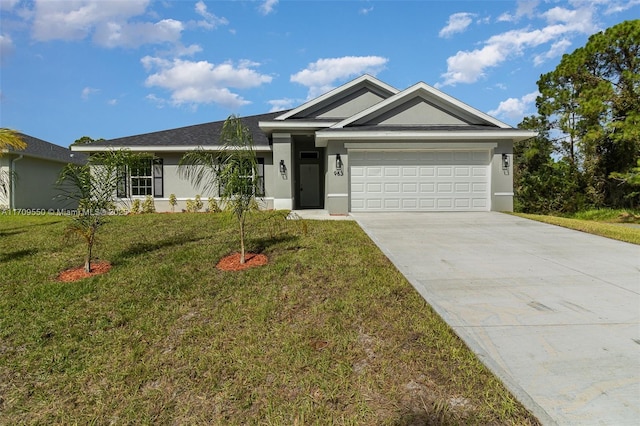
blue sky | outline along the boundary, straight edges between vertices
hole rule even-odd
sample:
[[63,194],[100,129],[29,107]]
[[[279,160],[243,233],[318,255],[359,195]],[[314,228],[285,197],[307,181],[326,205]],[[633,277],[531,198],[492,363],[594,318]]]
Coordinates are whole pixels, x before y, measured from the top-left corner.
[[554,70],[562,55],[584,45],[590,35],[626,20],[640,18],[640,0],[549,1],[340,1],[268,0],[264,1],[40,0],[0,0],[0,127],[8,127],[66,147],[81,136],[109,139],[225,119],[229,114],[250,115],[294,107],[366,72],[401,90],[422,81],[515,127],[524,116],[535,113],[536,82],[541,74]]

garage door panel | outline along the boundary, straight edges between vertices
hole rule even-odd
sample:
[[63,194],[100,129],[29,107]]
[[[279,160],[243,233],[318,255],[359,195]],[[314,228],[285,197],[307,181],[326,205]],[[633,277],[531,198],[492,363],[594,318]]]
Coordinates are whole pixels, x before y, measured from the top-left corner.
[[436,167],[420,167],[420,171],[419,175],[422,177],[433,177],[436,175],[435,168]]
[[470,194],[471,192],[471,185],[468,183],[457,183],[454,185],[454,189],[457,194],[463,193],[464,194]]
[[409,210],[414,210],[418,208],[418,199],[402,198],[401,203],[402,209]]
[[487,168],[485,167],[473,167],[472,170],[472,176],[475,177],[483,177],[483,178],[487,176]]
[[457,198],[455,199],[454,200],[454,204],[456,208],[463,209],[468,209],[471,205],[471,200],[467,198]]
[[418,192],[418,184],[413,182],[409,182],[411,183],[402,183],[401,188],[402,186],[402,193],[409,194],[417,194]]
[[435,194],[436,192],[435,183],[421,183],[420,186],[420,193],[425,194]]
[[385,194],[400,194],[401,192],[401,184],[396,182],[392,183],[385,183],[384,186],[384,190]]
[[372,167],[367,167],[365,170],[365,175],[368,177],[379,177],[383,176],[382,167],[378,167],[370,166]]
[[443,166],[438,168],[437,169],[437,176],[440,177],[449,177],[453,176],[453,170],[451,167]]
[[437,183],[437,192],[440,194],[452,194],[453,192],[453,184],[450,182],[445,182],[441,183]]
[[350,169],[350,177],[351,211],[487,211],[489,206],[488,175],[490,155],[488,151],[434,151],[412,152],[355,152],[349,153]]
[[386,177],[397,177],[401,176],[401,168],[399,167],[390,167],[388,166],[383,168],[383,175]]
[[382,184],[380,183],[368,183],[365,185],[365,189],[366,193],[378,195],[382,193]]
[[435,210],[436,208],[436,199],[434,198],[421,198],[419,202],[419,209],[422,210]]
[[402,167],[402,176],[405,177],[417,177],[418,175],[418,167],[410,167],[404,166],[406,167]]
[[399,198],[388,198],[384,200],[384,209],[387,210],[397,210],[401,208],[401,204],[402,200]]

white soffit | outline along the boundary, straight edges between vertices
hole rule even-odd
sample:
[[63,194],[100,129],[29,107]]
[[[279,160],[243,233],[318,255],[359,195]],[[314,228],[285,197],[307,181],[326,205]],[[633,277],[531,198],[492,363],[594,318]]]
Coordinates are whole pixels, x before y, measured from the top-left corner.
[[456,110],[461,111],[465,115],[471,115],[486,123],[491,124],[504,129],[508,129],[512,127],[446,94],[423,82],[419,82],[405,90],[396,94],[365,110],[335,124],[332,128],[343,128],[359,121],[364,122],[369,118],[373,118],[387,111],[400,105],[404,102],[419,96],[439,106],[444,106],[446,111],[451,111],[453,115],[461,115],[456,113]]
[[[124,147],[104,146],[93,146],[87,145],[72,146],[70,150],[80,152],[104,152],[124,150],[134,152],[184,152],[197,150],[221,152],[229,149],[220,145],[202,146],[169,146],[165,145],[153,146],[128,146]],[[271,151],[271,146],[254,146],[253,151],[260,152]]]
[[385,83],[370,75],[366,74],[309,101],[302,105],[275,118],[275,120],[285,120],[298,114],[303,111],[314,107],[324,102],[337,95],[361,84],[367,82],[393,94],[397,94],[399,90]]
[[497,142],[484,142],[476,143],[466,142],[452,143],[424,142],[372,142],[370,143],[345,143],[345,147],[349,152],[372,151],[423,151],[427,150],[446,151],[485,151],[497,148]]
[[316,142],[325,143],[330,140],[357,141],[366,141],[385,140],[389,141],[398,140],[422,140],[429,141],[433,140],[466,141],[493,140],[491,141],[504,140],[519,141],[528,139],[537,136],[536,132],[515,129],[509,130],[496,129],[496,130],[473,131],[437,130],[410,130],[388,131],[390,130],[347,131],[333,130],[325,132],[322,131],[316,132]]

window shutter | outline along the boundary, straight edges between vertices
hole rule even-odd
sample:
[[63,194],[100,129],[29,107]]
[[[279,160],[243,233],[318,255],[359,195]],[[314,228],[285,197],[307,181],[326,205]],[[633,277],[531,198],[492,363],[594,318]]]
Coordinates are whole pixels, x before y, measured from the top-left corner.
[[157,158],[153,160],[153,170],[154,192],[154,198],[163,198],[163,158]]

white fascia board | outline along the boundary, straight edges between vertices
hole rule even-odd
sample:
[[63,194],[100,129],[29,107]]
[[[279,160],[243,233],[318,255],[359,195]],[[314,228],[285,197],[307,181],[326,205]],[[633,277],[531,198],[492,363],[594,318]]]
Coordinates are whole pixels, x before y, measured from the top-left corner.
[[367,81],[388,91],[394,94],[398,93],[399,90],[385,83],[370,75],[365,74],[316,98],[315,98],[296,108],[286,113],[275,118],[277,120],[285,120],[305,110],[313,107],[332,97],[341,92],[349,89],[363,82]]
[[463,140],[467,141],[478,140],[507,140],[518,141],[528,139],[537,136],[537,132],[519,130],[515,129],[512,131],[480,131],[476,132],[464,131],[389,131],[363,131],[359,132],[349,131],[333,131],[324,133],[320,132],[316,133],[316,141],[343,140],[341,141],[376,140]]
[[296,121],[262,121],[258,122],[260,129],[268,133],[269,132],[287,130],[295,131],[296,130],[306,130],[313,131],[325,128],[328,128],[335,124],[335,122],[302,121]]
[[[72,151],[85,152],[105,152],[121,150],[126,150],[132,152],[143,152],[147,153],[154,152],[184,152],[198,150],[222,152],[225,151],[229,151],[229,149],[222,146],[151,146],[131,146],[125,147],[95,146],[85,145],[87,146],[76,146],[72,147]],[[259,146],[252,149],[257,152],[267,152],[272,150],[270,146]],[[232,150],[239,150],[243,148],[235,148]]]
[[346,149],[350,152],[369,151],[423,151],[427,150],[468,151],[488,151],[497,147],[497,142],[476,142],[474,143],[468,142],[394,142],[355,142],[344,144]]
[[512,127],[446,94],[423,82],[420,82],[372,106],[365,110],[335,124],[332,128],[343,128],[361,119],[380,111],[384,111],[386,108],[401,104],[402,99],[411,98],[418,92],[422,91],[428,95],[427,97],[434,97],[439,98],[445,102],[472,115],[476,116],[484,121],[502,128],[512,128]]

